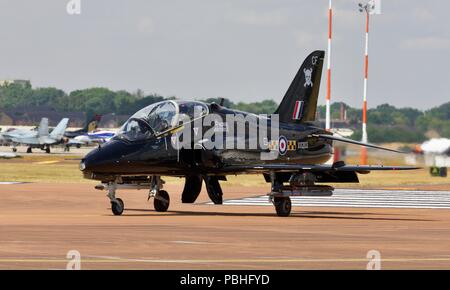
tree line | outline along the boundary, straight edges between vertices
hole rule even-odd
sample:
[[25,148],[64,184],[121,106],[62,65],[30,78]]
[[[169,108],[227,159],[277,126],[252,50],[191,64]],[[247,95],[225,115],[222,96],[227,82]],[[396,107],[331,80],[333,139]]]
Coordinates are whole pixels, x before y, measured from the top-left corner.
[[[131,115],[140,109],[153,103],[168,99],[175,99],[176,97],[166,97],[156,94],[145,95],[141,90],[131,93],[125,90],[113,91],[107,88],[92,88],[77,90],[67,93],[60,89],[51,87],[45,88],[33,88],[29,82],[25,84],[12,83],[0,86],[0,109],[12,109],[18,107],[49,106],[64,112],[85,112],[88,118],[95,114],[115,113],[121,115]],[[386,104],[368,110],[368,132],[371,142],[420,142],[427,139],[427,134],[433,133],[442,137],[450,138],[450,102],[424,112],[413,108],[399,108]],[[258,114],[272,114],[277,108],[279,104],[272,100],[248,103],[240,102],[235,103],[228,99],[224,99],[224,106],[231,108]],[[343,104],[346,108],[348,124],[355,132],[352,138],[361,139],[361,126],[362,110]],[[339,119],[342,103],[334,103],[331,107],[332,119]],[[325,106],[318,106],[318,115],[323,118],[325,114]],[[209,98],[202,101],[221,103],[221,98]]]

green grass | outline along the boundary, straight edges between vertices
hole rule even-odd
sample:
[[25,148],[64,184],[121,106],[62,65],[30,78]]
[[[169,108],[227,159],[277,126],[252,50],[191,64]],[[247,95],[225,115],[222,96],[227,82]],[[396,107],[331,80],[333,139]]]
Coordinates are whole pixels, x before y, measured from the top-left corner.
[[[7,182],[28,182],[51,183],[95,183],[95,181],[84,179],[78,168],[78,162],[74,161],[61,161],[60,163],[48,164],[39,164],[45,161],[23,162],[10,162],[0,161],[1,172],[0,177],[0,181]],[[340,184],[334,186],[338,187],[371,187],[394,186],[402,186],[424,184],[450,184],[450,178],[443,178],[431,177],[426,169],[416,170],[418,171],[406,172],[399,171],[393,172],[373,172],[368,175],[359,175],[361,183],[356,185],[350,184]],[[241,175],[239,176],[227,176],[228,182],[223,182],[223,186],[244,186],[248,187],[267,186],[262,175]],[[184,180],[179,178],[165,177],[166,182],[170,184],[183,184]]]
[[[24,155],[22,158],[9,160],[0,160],[0,181],[5,182],[28,182],[51,183],[91,183],[95,185],[96,181],[84,179],[79,169],[79,157],[72,155]],[[368,175],[359,175],[361,184],[338,184],[333,186],[346,188],[353,187],[396,187],[416,185],[433,185],[448,184],[450,189],[450,178],[431,177],[428,172],[428,168],[415,171],[373,172]],[[243,186],[248,187],[269,186],[265,181],[262,175],[242,175],[238,176],[227,176],[228,182],[222,182],[223,186]],[[394,158],[377,156],[375,159],[372,155],[368,163],[375,164],[383,164],[387,165],[402,164],[402,157],[395,156]],[[184,185],[184,179],[168,177],[163,178],[169,184]],[[359,159],[356,155],[347,159],[347,164],[358,164]]]
[[1,168],[0,181],[15,182],[30,182],[53,183],[72,183],[89,182],[89,180],[84,179],[81,173],[78,169],[78,164],[51,164],[19,163],[9,163],[1,162],[0,164]]

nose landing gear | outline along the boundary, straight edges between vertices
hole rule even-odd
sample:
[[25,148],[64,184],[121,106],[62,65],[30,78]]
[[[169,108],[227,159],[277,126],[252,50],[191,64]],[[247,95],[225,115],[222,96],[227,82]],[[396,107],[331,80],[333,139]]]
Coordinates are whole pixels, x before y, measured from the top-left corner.
[[154,199],[153,203],[155,211],[160,212],[165,212],[168,210],[170,203],[170,197],[168,193],[162,189],[164,182],[159,176],[153,176],[149,178],[135,178],[132,180],[124,177],[120,178],[113,182],[103,183],[94,187],[98,190],[107,190],[108,192],[107,196],[110,200],[112,213],[117,216],[122,215],[125,208],[123,200],[119,198],[116,198],[116,190],[120,188],[123,189],[150,189],[148,199],[153,197]]

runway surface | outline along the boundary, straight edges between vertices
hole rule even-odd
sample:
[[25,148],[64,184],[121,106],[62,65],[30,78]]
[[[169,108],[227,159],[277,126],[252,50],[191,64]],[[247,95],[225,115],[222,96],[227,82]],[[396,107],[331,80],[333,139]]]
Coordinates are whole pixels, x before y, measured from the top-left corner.
[[[181,204],[180,195],[183,186],[167,184],[165,188],[171,195],[171,205],[168,213],[156,213],[145,191],[121,191],[117,195],[124,200],[126,209],[123,216],[113,216],[105,192],[93,190],[94,184],[55,184],[30,183],[0,185],[0,269],[64,269],[69,261],[66,254],[73,249],[81,253],[81,269],[366,269],[368,262],[367,253],[373,250],[380,251],[383,269],[450,269],[450,209],[322,207],[299,206],[294,208],[290,218],[280,218],[275,215],[274,208],[257,204],[217,206],[209,205],[206,192],[202,192],[197,204]],[[264,195],[268,190],[267,186],[256,187],[224,186],[225,198],[229,200],[246,200],[251,197]],[[446,194],[439,192],[432,198],[447,201]],[[415,198],[420,196],[405,193],[402,199]],[[441,185],[440,191],[450,191],[450,185]],[[363,194],[346,190],[347,194],[358,196]],[[389,200],[387,191],[382,200]]]
[[[344,189],[336,189],[332,197],[291,197],[292,205],[302,207],[341,207],[364,208],[400,208],[433,209],[450,209],[450,191],[421,191],[399,190],[366,190]],[[223,204],[228,205],[266,206],[273,206],[268,201],[268,195],[263,196],[226,200]]]

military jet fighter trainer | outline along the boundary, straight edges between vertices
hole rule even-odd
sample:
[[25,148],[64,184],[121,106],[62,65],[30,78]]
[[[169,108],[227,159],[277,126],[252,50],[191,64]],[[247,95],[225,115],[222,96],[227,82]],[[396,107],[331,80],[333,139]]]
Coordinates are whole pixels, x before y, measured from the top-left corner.
[[[274,115],[270,116],[259,116],[226,108],[219,104],[167,100],[151,105],[138,112],[129,119],[114,138],[87,154],[80,164],[80,169],[86,178],[102,181],[96,188],[102,190],[107,190],[114,215],[121,215],[125,209],[122,199],[116,197],[116,189],[149,189],[149,197],[154,197],[154,207],[156,211],[163,212],[168,210],[170,199],[169,194],[163,190],[162,176],[175,176],[185,178],[185,185],[181,197],[182,203],[194,203],[201,192],[202,184],[205,183],[208,195],[215,204],[222,204],[223,194],[219,181],[225,181],[227,175],[262,173],[266,181],[271,184],[269,199],[274,205],[278,216],[290,216],[291,204],[290,196],[332,196],[333,188],[319,183],[359,183],[358,174],[366,174],[376,170],[411,170],[417,168],[407,167],[363,166],[350,166],[342,162],[326,165],[333,155],[333,141],[349,143],[385,150],[396,151],[335,136],[328,132],[311,124],[315,121],[324,55],[324,51],[315,51],[306,58]],[[265,121],[269,136],[259,143],[257,148],[210,147],[209,144],[225,134],[225,144],[243,141],[246,146],[253,142],[250,132],[250,122],[246,123],[244,135],[240,133],[227,123],[221,122],[208,123],[205,120],[214,115],[224,119],[228,116],[256,117],[259,130]],[[188,128],[194,137],[189,148],[180,148],[172,145],[178,142],[180,131]],[[188,116],[192,122],[180,125],[179,121],[182,116]],[[261,158],[261,153],[276,153],[276,158]],[[206,134],[200,137],[200,132],[211,132],[218,133],[212,136]],[[279,119],[276,127],[276,115]]]

